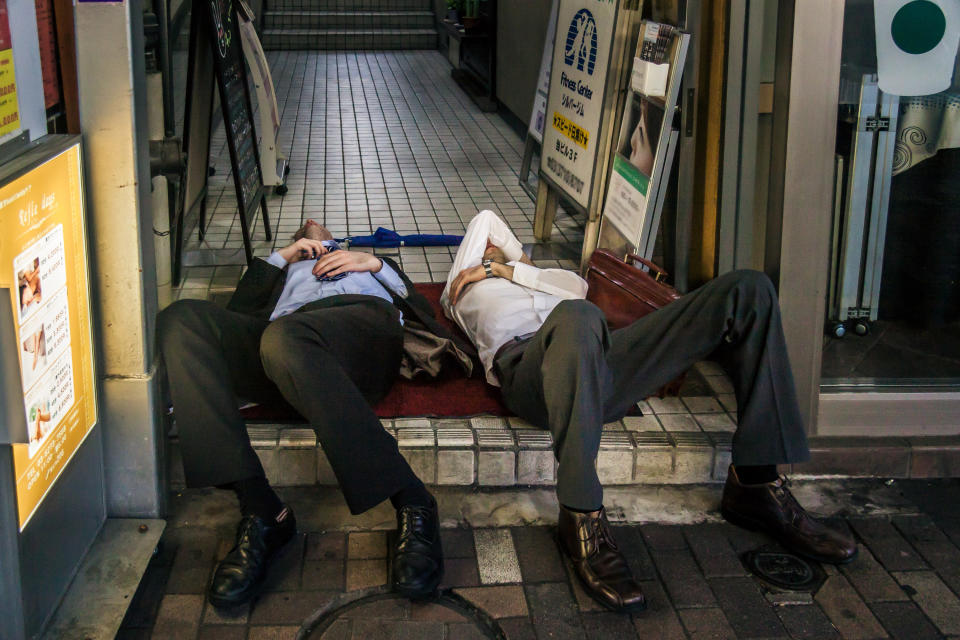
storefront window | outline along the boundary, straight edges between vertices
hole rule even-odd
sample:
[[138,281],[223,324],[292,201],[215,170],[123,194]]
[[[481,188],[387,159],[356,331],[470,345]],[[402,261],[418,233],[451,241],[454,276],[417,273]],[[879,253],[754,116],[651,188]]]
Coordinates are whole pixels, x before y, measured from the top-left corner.
[[960,386],[960,75],[957,71],[957,8],[944,1],[847,0],[845,9],[835,165],[836,180],[825,337],[821,381],[825,390],[845,388]]

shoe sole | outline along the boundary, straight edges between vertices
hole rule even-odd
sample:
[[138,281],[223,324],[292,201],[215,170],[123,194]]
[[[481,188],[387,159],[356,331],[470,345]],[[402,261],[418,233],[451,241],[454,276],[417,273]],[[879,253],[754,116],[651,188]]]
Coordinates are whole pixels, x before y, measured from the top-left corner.
[[[225,599],[213,594],[208,591],[207,598],[211,605],[217,608],[227,609],[240,606],[249,602],[257,597],[262,591],[266,583],[267,570],[266,570],[260,580],[252,587],[250,591],[241,598],[233,599]],[[289,539],[279,548],[266,559],[268,563],[272,562],[281,555],[289,548],[289,544],[299,533],[295,530]]]
[[569,572],[574,575],[581,586],[581,590],[588,596],[606,609],[616,613],[638,613],[647,610],[647,603],[645,599],[642,603],[628,606],[614,606],[594,594],[576,570],[571,566],[571,562],[560,540],[558,535],[554,534],[554,540],[560,552],[564,562],[568,566]]
[[769,528],[761,522],[751,518],[735,513],[724,507],[721,507],[721,516],[730,523],[752,531],[760,531],[768,534],[789,551],[805,558],[821,563],[837,565],[846,565],[856,559],[859,553],[859,548],[848,558],[840,560],[820,556],[798,549],[783,541],[777,536],[770,532]]

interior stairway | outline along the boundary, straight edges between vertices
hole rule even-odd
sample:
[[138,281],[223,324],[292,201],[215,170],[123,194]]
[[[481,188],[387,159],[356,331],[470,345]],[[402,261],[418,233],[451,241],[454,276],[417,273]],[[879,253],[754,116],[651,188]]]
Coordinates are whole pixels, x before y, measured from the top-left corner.
[[431,0],[264,0],[262,42],[265,50],[377,50],[436,49],[438,38]]

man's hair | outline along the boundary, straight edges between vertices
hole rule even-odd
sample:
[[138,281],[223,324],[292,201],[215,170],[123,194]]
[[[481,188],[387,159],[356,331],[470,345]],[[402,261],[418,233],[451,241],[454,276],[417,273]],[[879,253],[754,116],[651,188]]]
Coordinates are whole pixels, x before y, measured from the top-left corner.
[[[305,223],[292,235],[292,241],[295,242],[305,237],[306,231],[309,224]],[[316,224],[320,227],[329,235],[331,240],[333,237],[329,230],[323,225]]]

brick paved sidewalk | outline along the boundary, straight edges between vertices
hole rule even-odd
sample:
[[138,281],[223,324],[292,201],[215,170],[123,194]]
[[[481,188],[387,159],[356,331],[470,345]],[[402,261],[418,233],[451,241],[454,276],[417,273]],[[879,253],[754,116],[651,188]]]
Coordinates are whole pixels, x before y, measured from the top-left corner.
[[[739,556],[747,551],[773,545],[767,537],[718,522],[685,525],[627,524],[614,526],[615,534],[649,600],[648,611],[631,617],[604,611],[584,594],[557,550],[550,526],[444,529],[446,575],[444,585],[492,618],[509,639],[573,638],[899,638],[913,640],[960,636],[960,481],[906,481],[893,488],[908,506],[900,515],[867,516],[869,497],[853,489],[849,497],[851,517],[834,519],[838,525],[850,527],[861,542],[859,558],[843,568],[825,566],[826,580],[816,593],[774,592],[746,572]],[[232,535],[221,523],[198,521],[174,521],[139,588],[118,638],[262,639],[294,638],[303,621],[320,607],[386,583],[387,531],[303,531],[274,566],[265,593],[251,606],[235,612],[219,613],[206,604],[203,594],[215,563],[229,548]],[[341,615],[322,637],[326,638],[485,638],[463,614],[436,604],[387,599],[357,607]]]

